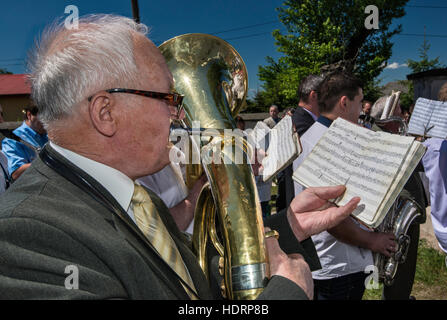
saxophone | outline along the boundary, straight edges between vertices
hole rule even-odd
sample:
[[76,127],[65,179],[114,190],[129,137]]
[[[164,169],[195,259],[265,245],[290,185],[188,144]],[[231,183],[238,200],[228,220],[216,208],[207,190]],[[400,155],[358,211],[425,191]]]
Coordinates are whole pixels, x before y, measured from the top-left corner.
[[[219,268],[223,277],[222,291],[225,297],[231,299],[255,299],[264,289],[268,273],[268,266],[264,240],[262,214],[251,164],[238,161],[238,155],[242,155],[242,159],[247,159],[252,151],[244,136],[232,135],[228,136],[224,133],[236,128],[235,117],[244,105],[248,86],[246,67],[240,55],[228,43],[217,37],[204,34],[186,34],[168,40],[159,47],[174,78],[176,91],[185,96],[183,103],[185,114],[184,126],[195,128],[194,121],[200,121],[200,129],[195,131],[202,133],[201,138],[191,139],[201,160],[201,164],[186,164],[187,185],[191,186],[204,170],[208,180],[198,198],[194,217],[193,248],[204,272],[208,277],[207,243],[211,242],[221,256]],[[220,230],[216,229],[216,220],[219,220]]]
[[[393,284],[399,265],[405,262],[407,258],[409,246],[411,241],[418,241],[418,239],[411,239],[408,232],[412,223],[420,223],[425,220],[425,212],[408,191],[404,189],[399,195],[382,222],[375,230],[380,232],[393,233],[397,242],[397,251],[389,258],[379,253],[374,253],[374,263],[378,270],[379,277],[379,281],[383,283],[387,286],[391,286]],[[404,120],[399,117],[389,116],[384,119],[371,121],[371,125],[374,123],[385,131],[401,135],[407,135],[408,127]],[[396,106],[399,95],[393,104]]]
[[397,251],[389,258],[379,253],[374,253],[374,262],[379,274],[379,281],[388,286],[392,285],[400,263],[404,263],[407,257],[410,241],[418,239],[410,239],[408,232],[409,228],[412,223],[417,223],[417,219],[423,218],[423,211],[419,204],[413,199],[409,193],[404,190],[399,196],[392,206],[382,222],[375,230],[381,232],[393,233],[398,245]]

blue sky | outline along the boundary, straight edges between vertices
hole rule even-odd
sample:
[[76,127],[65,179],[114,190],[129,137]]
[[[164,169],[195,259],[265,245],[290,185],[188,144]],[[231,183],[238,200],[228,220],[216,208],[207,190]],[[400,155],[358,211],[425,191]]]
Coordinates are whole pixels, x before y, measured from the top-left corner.
[[[226,40],[240,53],[246,64],[249,75],[250,96],[262,85],[257,76],[258,66],[265,65],[265,57],[270,56],[276,59],[281,56],[276,50],[271,32],[274,29],[284,30],[275,9],[282,5],[283,0],[193,0],[185,1],[139,0],[141,21],[151,28],[149,37],[157,44],[181,34],[194,32],[215,34]],[[39,1],[23,0],[8,1],[0,0],[0,38],[2,43],[0,53],[0,68],[5,68],[14,73],[26,73],[24,60],[35,39],[47,24],[64,15],[65,6],[74,5],[78,7],[80,15],[95,13],[112,13],[132,17],[131,0],[43,0]],[[418,50],[424,41],[422,37],[409,34],[423,34],[425,25],[427,38],[431,46],[429,53],[430,58],[439,56],[441,62],[447,65],[447,0],[411,0],[406,8],[407,16],[395,21],[403,26],[402,35],[393,37],[393,55],[387,64],[396,68],[387,68],[379,77],[382,83],[403,79],[410,71],[405,65],[407,59],[418,59]]]

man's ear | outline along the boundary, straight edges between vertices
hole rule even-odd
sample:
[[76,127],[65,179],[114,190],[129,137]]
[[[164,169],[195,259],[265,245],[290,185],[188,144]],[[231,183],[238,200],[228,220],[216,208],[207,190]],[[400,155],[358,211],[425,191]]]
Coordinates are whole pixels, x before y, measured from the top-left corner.
[[111,94],[105,92],[100,94],[95,95],[89,103],[88,109],[90,118],[96,130],[103,135],[109,137],[113,136],[116,132],[117,128],[116,116],[118,115],[114,112],[116,105],[116,101]]
[[340,108],[344,111],[348,110],[347,109],[347,103],[348,97],[346,96],[342,96],[339,100]]
[[318,101],[318,96],[316,91],[312,90],[309,95],[309,97],[311,100]]
[[26,113],[26,119],[27,121],[31,121],[31,112],[27,110]]

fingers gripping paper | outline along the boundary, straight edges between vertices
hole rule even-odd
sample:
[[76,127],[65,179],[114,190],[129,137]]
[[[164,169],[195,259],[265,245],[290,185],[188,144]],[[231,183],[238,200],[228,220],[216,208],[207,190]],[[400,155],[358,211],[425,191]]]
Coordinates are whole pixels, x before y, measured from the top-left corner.
[[287,115],[272,129],[264,128],[267,126],[260,125],[259,129],[267,133],[263,136],[258,134],[255,134],[258,148],[266,150],[266,155],[262,160],[263,172],[262,170],[263,181],[269,181],[278,173],[293,162],[298,157],[301,152],[301,144],[300,146],[298,135],[294,132],[291,117]]

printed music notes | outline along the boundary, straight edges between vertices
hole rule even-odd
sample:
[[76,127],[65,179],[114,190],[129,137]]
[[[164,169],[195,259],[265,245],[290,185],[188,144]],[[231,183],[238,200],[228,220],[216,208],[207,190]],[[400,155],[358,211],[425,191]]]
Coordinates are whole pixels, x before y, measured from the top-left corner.
[[436,137],[446,139],[447,137],[447,102],[444,102],[422,98],[417,99],[414,110],[411,116],[407,133],[426,137]]
[[384,132],[375,132],[338,118],[325,133],[306,158],[293,174],[293,179],[306,187],[310,187],[334,185],[346,185],[346,191],[343,196],[334,200],[337,205],[345,205],[352,197],[359,196],[361,201],[358,207],[352,214],[372,228],[379,225],[402,189],[406,182],[425,152],[425,147],[412,137],[395,135]]
[[263,181],[267,181],[273,179],[274,176],[293,162],[302,151],[298,136],[293,130],[292,120],[290,116],[287,115],[271,129],[268,126],[261,122],[256,125],[254,130],[251,135],[256,142],[256,148],[265,150],[266,155],[262,160],[263,172],[262,170]]

